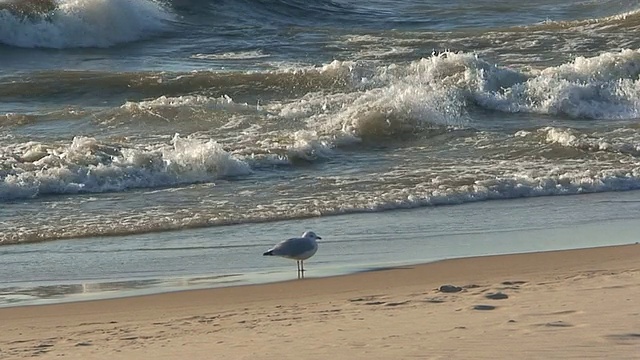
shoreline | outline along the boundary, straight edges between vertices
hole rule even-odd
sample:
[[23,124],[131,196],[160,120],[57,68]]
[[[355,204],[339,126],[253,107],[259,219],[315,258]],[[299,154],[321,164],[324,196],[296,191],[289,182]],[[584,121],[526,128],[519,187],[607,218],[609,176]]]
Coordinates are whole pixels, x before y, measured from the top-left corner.
[[[279,288],[303,282],[339,282],[344,278],[364,278],[373,277],[379,280],[389,277],[393,278],[395,286],[410,286],[422,281],[435,281],[435,275],[427,273],[427,269],[433,268],[437,271],[459,265],[463,265],[467,262],[480,263],[485,267],[482,274],[486,275],[487,268],[500,274],[505,270],[506,263],[491,264],[495,261],[507,260],[509,265],[515,265],[521,260],[528,260],[524,263],[518,263],[517,266],[532,272],[537,265],[531,261],[536,257],[553,258],[564,258],[564,254],[574,253],[578,254],[604,251],[608,253],[618,254],[620,248],[635,250],[636,246],[640,251],[640,243],[629,244],[598,246],[594,247],[558,250],[538,251],[504,254],[472,256],[444,259],[421,263],[376,268],[337,275],[314,277],[313,276],[300,279],[293,278],[285,280],[261,283],[255,283],[180,290],[128,296],[72,301],[58,303],[10,306],[0,308],[0,316],[4,310],[19,308],[67,306],[82,303],[117,302],[130,300],[134,302],[144,302],[146,298],[153,301],[155,297],[162,297],[169,295],[179,297],[186,296],[191,293],[198,295],[209,293],[232,292],[236,295],[242,295],[271,287]],[[561,266],[579,266],[586,261],[592,262],[594,259],[585,260],[578,258],[568,257],[569,263]],[[402,270],[415,270],[410,277],[395,277],[396,273]],[[460,280],[457,272],[453,277],[450,275],[444,276],[451,280]],[[309,291],[308,284],[301,285],[305,291]],[[364,283],[369,287],[376,288],[374,284]],[[463,276],[467,275],[467,271],[462,271]]]
[[[305,353],[305,358],[324,358],[330,351],[320,346],[308,354],[303,339],[292,335],[302,333],[316,337],[317,343],[342,344],[341,357],[365,358],[365,353],[376,358],[393,358],[413,356],[415,347],[405,345],[397,350],[394,344],[425,337],[420,349],[440,352],[444,356],[463,353],[467,345],[454,343],[447,336],[461,331],[470,339],[490,333],[516,346],[526,335],[549,343],[558,358],[590,353],[617,354],[617,358],[631,358],[640,341],[635,327],[640,319],[640,305],[632,300],[640,295],[639,244],[449,259],[419,265],[394,267],[345,275],[270,283],[173,292],[132,297],[53,304],[0,308],[0,330],[5,335],[0,342],[0,356],[22,357],[37,354],[42,358],[65,356],[73,358],[170,358],[186,353],[195,358],[205,358],[213,352],[221,352],[231,358],[290,358],[277,353],[277,346],[292,346],[291,358]],[[462,287],[458,293],[445,293],[437,290],[442,284]],[[381,342],[357,347],[353,342],[377,336]],[[565,346],[570,341],[594,340],[588,347]],[[520,344],[511,354],[537,350]],[[491,299],[484,297],[492,292],[507,295],[506,299]],[[482,359],[482,349],[491,350],[481,346],[472,350]],[[273,349],[273,353],[266,352],[252,353],[257,349]],[[495,331],[483,326],[484,322],[492,323]],[[389,337],[399,332],[407,336],[397,338]],[[597,341],[590,338],[596,332]],[[594,327],[595,322],[605,323]]]
[[[285,236],[298,234],[296,229],[313,229],[324,237],[318,254],[311,259],[308,277],[324,277],[347,274],[389,266],[410,265],[449,259],[500,254],[509,254],[627,244],[636,242],[640,224],[629,216],[637,212],[635,208],[638,192],[630,199],[630,193],[617,195],[534,199],[483,202],[445,209],[425,208],[400,211],[313,219],[309,221],[293,221],[186,230],[179,234],[169,233],[130,237],[102,237],[59,241],[0,248],[0,255],[7,266],[0,268],[0,275],[5,281],[0,288],[0,308],[27,305],[61,303],[169,292],[275,282],[295,278],[295,264],[285,259],[263,259],[261,253]],[[610,201],[623,201],[617,212],[605,211]],[[539,211],[533,219],[527,210],[532,208],[555,209],[548,212]],[[463,224],[457,219],[467,219]]]

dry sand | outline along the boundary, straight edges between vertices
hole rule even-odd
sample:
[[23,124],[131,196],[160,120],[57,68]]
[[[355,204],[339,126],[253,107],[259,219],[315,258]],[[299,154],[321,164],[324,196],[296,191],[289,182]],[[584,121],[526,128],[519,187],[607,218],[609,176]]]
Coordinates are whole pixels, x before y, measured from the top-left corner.
[[[448,260],[433,263],[330,278],[297,280],[283,283],[245,286],[66,304],[0,309],[0,359],[35,357],[42,359],[405,359],[570,359],[640,359],[640,244],[613,247]],[[462,291],[450,293],[437,290],[443,284],[461,286]],[[308,274],[313,274],[313,264],[310,260]]]

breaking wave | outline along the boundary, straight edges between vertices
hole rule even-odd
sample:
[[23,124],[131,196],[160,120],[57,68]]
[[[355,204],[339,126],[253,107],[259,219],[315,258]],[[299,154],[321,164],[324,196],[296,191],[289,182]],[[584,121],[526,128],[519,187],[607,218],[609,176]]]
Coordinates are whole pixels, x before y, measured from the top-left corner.
[[51,2],[53,6],[45,9],[40,8],[17,11],[7,8],[0,7],[0,44],[29,48],[55,48],[60,49],[86,47],[109,47],[117,44],[130,42],[148,38],[154,35],[167,30],[169,22],[173,20],[175,15],[159,2],[151,0],[61,0],[57,2]]

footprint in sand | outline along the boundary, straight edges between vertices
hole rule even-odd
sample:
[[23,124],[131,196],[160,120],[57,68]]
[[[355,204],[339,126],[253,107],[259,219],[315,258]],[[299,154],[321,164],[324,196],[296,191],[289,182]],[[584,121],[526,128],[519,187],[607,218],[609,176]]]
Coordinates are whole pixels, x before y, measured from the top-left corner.
[[640,343],[640,333],[628,333],[624,334],[618,334],[608,335],[604,337],[608,339],[620,344],[625,344]]
[[431,303],[444,303],[445,301],[444,299],[436,297],[431,297],[433,298],[428,298],[424,300],[424,302]]
[[349,302],[365,302],[368,304],[370,304],[370,302],[375,302],[373,301],[382,298],[384,298],[384,295],[370,295],[368,296],[364,296],[362,297],[349,299]]
[[508,286],[516,285],[520,285],[528,283],[525,281],[505,281],[500,284]]
[[385,306],[398,306],[402,305],[407,304],[411,301],[407,300],[406,301],[392,302],[386,303]]
[[446,293],[455,293],[459,292],[463,290],[463,288],[458,286],[452,285],[446,284],[448,285],[444,285],[440,286],[438,290],[441,292]]
[[567,323],[563,321],[553,321],[555,322],[544,323],[546,324],[541,324],[542,326],[549,327],[555,327],[560,328],[573,327],[574,325]]
[[488,310],[492,310],[496,309],[496,306],[488,305],[475,305],[473,308],[473,310],[480,310],[484,311]]
[[366,302],[365,305],[383,305],[387,303],[383,301],[372,301],[370,302]]
[[506,294],[501,292],[498,292],[494,293],[489,293],[485,295],[485,298],[493,300],[500,300],[507,299],[510,297]]

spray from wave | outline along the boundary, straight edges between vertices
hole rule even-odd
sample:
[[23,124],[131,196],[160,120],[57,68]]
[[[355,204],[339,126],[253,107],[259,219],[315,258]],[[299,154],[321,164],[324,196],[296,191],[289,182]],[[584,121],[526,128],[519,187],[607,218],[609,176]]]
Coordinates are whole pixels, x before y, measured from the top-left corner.
[[[161,4],[152,0],[60,0],[56,2],[29,1],[39,6],[24,6],[18,8],[11,6],[0,6],[0,43],[13,46],[29,48],[52,48],[109,47],[118,44],[141,40],[166,30],[174,15]],[[48,2],[49,6],[43,7],[37,4]]]

